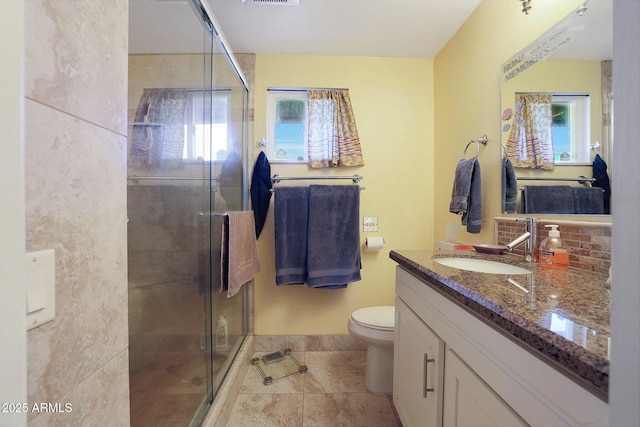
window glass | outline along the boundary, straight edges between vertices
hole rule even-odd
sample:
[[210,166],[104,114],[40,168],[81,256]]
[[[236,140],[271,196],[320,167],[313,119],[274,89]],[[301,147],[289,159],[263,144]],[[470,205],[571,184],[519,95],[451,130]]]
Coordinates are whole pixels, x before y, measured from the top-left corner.
[[554,161],[557,164],[568,163],[582,163],[589,162],[590,137],[589,102],[589,95],[553,95],[552,100],[552,129],[554,153]]
[[[228,152],[228,119],[229,115],[228,106],[228,94],[197,92],[189,92],[185,115],[185,141],[183,153],[183,159],[200,161],[225,160]],[[212,123],[207,122],[213,108]]]
[[267,98],[267,115],[268,137],[267,144],[269,157],[275,161],[290,162],[307,162],[307,127],[308,121],[306,91],[275,91],[269,90]]

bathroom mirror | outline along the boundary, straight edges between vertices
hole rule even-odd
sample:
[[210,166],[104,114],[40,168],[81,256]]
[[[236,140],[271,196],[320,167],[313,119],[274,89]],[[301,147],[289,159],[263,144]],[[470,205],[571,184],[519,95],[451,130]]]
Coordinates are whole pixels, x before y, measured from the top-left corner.
[[[522,100],[530,94],[551,95],[550,120],[553,124],[553,153],[549,154],[552,165],[535,168],[523,167],[524,162],[514,161],[517,190],[517,209],[513,212],[513,198],[510,205],[511,209],[500,209],[504,213],[559,213],[576,214],[609,213],[607,209],[603,212],[588,211],[570,212],[556,206],[550,196],[535,210],[527,212],[522,197],[524,187],[530,190],[535,186],[570,186],[574,193],[580,188],[590,187],[591,183],[580,178],[594,178],[593,161],[597,153],[607,167],[607,175],[611,177],[613,145],[612,123],[613,109],[611,67],[612,61],[612,0],[599,0],[586,2],[508,60],[501,67],[501,156],[506,158],[508,145],[512,159],[518,136],[513,129],[521,126],[523,119]],[[535,187],[530,193],[540,192]]]

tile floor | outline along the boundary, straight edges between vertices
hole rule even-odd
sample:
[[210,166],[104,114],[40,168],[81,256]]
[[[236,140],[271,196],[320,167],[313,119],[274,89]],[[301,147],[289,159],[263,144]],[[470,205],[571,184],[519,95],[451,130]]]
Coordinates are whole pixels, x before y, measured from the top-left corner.
[[[391,396],[369,393],[366,389],[364,378],[366,351],[309,351],[297,352],[293,352],[308,368],[308,372],[291,376],[265,386],[253,367],[249,368],[227,423],[227,427],[359,427],[401,427],[391,401]],[[256,358],[265,353],[256,353]]]

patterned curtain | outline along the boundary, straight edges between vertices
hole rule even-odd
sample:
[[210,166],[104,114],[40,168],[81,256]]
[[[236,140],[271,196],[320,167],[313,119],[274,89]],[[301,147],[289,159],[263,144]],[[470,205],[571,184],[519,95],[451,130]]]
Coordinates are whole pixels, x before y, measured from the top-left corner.
[[514,122],[507,143],[507,156],[511,161],[514,167],[553,170],[555,166],[552,133],[552,113],[551,102],[552,96],[548,94],[525,93],[516,95],[515,99],[517,112],[514,118]]
[[307,90],[309,120],[308,139],[309,165],[313,168],[323,168],[345,166],[360,166],[364,164],[358,133],[348,91],[344,90]]
[[130,165],[140,166],[179,165],[182,161],[184,146],[184,136],[185,114],[187,99],[187,91],[182,89],[144,89],[143,94],[139,102],[133,126],[130,154]]

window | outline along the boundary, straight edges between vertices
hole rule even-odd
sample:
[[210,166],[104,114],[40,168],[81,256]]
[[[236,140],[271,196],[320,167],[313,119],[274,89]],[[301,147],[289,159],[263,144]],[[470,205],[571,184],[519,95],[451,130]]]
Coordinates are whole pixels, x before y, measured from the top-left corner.
[[589,163],[590,155],[590,122],[589,118],[590,112],[589,95],[552,95],[552,129],[554,153],[554,162],[558,164],[583,163]]
[[[183,159],[187,160],[202,161],[225,160],[228,152],[228,122],[229,118],[228,93],[222,92],[188,92],[185,116],[185,140],[183,152]],[[211,116],[211,123],[208,122]]]
[[268,90],[267,95],[267,102],[268,156],[276,161],[289,162],[306,162],[308,158],[307,139],[308,118],[307,101],[307,91],[288,91]]
[[269,89],[267,93],[267,154],[272,160],[282,162],[307,162],[311,168],[325,168],[347,166],[363,166],[364,160],[348,89]]
[[590,164],[590,109],[588,94],[515,93],[516,113],[513,117],[513,125],[507,141],[507,155],[515,167],[553,170],[556,165]]

